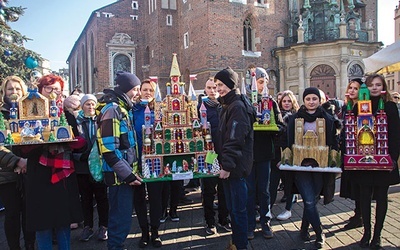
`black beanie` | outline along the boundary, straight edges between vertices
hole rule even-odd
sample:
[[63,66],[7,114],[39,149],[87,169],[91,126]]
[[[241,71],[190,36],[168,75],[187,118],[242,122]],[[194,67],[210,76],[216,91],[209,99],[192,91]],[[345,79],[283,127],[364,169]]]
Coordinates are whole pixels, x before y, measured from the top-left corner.
[[228,88],[232,89],[237,88],[238,76],[239,75],[235,72],[229,67],[227,67],[227,68],[220,71],[214,76],[214,80],[218,80],[217,79],[224,83]]
[[117,86],[116,87],[124,93],[126,93],[133,89],[135,87],[140,85],[141,83],[139,79],[136,75],[133,74],[128,72],[117,72],[117,76],[115,80],[115,82]]
[[308,87],[310,88],[306,88],[303,93],[303,100],[304,102],[305,97],[310,94],[314,94],[318,96],[319,100],[321,100],[321,97],[319,89],[315,87]]

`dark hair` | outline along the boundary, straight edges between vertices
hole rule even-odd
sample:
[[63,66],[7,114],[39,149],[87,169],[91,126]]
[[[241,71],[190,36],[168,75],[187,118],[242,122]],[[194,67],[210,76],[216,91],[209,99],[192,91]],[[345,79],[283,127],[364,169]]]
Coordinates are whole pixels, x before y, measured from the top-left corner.
[[366,87],[371,86],[372,82],[375,78],[379,78],[382,81],[383,85],[383,91],[387,91],[386,92],[383,96],[383,99],[385,102],[393,100],[392,99],[390,93],[389,93],[387,84],[385,79],[383,75],[379,74],[371,74],[373,75],[368,75],[366,79],[365,84],[368,86]]

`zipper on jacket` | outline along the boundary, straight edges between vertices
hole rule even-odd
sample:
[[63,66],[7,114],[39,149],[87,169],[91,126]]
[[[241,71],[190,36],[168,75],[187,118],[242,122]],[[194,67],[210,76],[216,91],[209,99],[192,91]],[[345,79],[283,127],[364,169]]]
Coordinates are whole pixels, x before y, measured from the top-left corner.
[[234,120],[232,124],[231,132],[230,135],[230,139],[234,139],[235,137],[235,130],[238,123],[238,122]]

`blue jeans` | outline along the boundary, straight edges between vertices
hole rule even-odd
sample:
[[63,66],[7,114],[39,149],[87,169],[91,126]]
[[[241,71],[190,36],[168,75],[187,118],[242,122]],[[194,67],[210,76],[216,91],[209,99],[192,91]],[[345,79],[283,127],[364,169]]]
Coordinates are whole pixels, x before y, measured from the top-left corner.
[[247,213],[248,217],[248,231],[251,232],[255,230],[256,224],[255,212],[256,200],[256,194],[258,199],[260,208],[260,222],[263,227],[267,221],[266,215],[269,211],[270,201],[270,194],[269,189],[270,177],[271,161],[264,161],[260,162],[254,162],[252,170],[250,174],[246,179],[247,184],[248,188]]
[[316,205],[318,201],[317,197],[319,196],[323,186],[323,180],[322,173],[312,172],[296,172],[295,177],[295,182],[296,186],[302,197],[304,204],[303,218],[311,224],[314,230],[314,231],[321,226],[321,223],[318,210]]
[[108,233],[108,242],[107,240],[108,249],[113,250],[120,250],[124,248],[124,242],[131,229],[133,206],[133,188],[126,184],[115,186],[109,186],[109,210]]
[[240,178],[230,177],[224,180],[223,183],[226,201],[227,207],[231,217],[232,235],[232,241],[235,246],[239,249],[243,249],[247,248],[248,241],[247,238],[247,227],[248,221],[246,207],[248,193],[245,178]]
[[[57,241],[57,245],[59,250],[70,250],[70,225],[69,225],[65,227],[55,228],[54,230],[56,235]],[[47,230],[39,231],[36,232],[36,238],[38,246],[38,249],[43,250],[53,250],[52,243],[53,236],[53,232],[52,228]]]

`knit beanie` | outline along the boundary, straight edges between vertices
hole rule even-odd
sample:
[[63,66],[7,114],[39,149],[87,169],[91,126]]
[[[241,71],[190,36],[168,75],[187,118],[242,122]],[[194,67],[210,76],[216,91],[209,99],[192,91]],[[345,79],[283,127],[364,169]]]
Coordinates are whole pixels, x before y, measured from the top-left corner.
[[64,108],[72,112],[74,110],[78,110],[80,107],[80,97],[77,95],[71,95],[66,98],[65,98],[63,102]]
[[225,84],[229,89],[233,89],[237,88],[238,76],[239,75],[235,72],[229,67],[227,67],[227,68],[220,71],[214,76],[214,81],[218,79],[219,80]]
[[141,83],[139,79],[136,75],[133,74],[128,72],[117,72],[117,76],[115,80],[115,82],[117,86],[116,87],[124,93],[126,93],[133,89],[135,87],[140,85]]
[[304,102],[305,97],[310,94],[314,94],[318,96],[319,100],[321,100],[321,97],[319,89],[315,87],[308,87],[310,88],[306,88],[303,93],[303,100]]
[[85,103],[89,100],[93,100],[95,103],[96,105],[97,103],[97,99],[94,95],[90,94],[86,94],[81,98],[80,102],[81,108],[83,107]]
[[267,80],[269,80],[269,77],[265,69],[260,67],[257,67],[255,71],[256,75],[256,80],[263,77],[264,78]]

